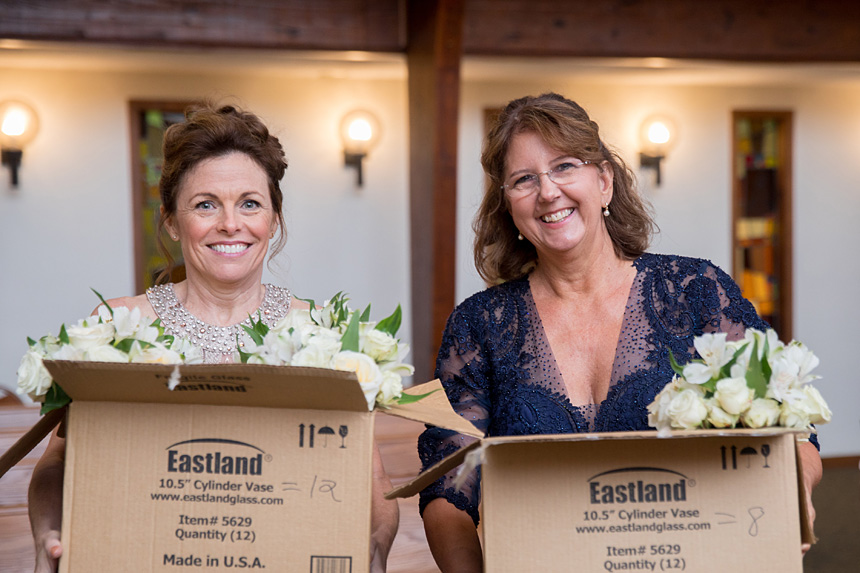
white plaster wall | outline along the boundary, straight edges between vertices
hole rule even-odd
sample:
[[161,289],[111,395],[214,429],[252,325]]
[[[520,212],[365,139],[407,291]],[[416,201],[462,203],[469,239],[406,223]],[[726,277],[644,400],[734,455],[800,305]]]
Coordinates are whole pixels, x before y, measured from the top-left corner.
[[[357,305],[373,304],[373,318],[384,318],[400,302],[405,310],[401,338],[411,341],[408,239],[406,85],[404,80],[307,79],[277,75],[158,74],[87,71],[53,71],[0,68],[0,98],[27,99],[39,112],[42,128],[38,137],[25,151],[18,190],[10,189],[7,170],[0,172],[0,268],[0,385],[14,388],[17,363],[26,349],[26,336],[38,337],[90,313],[98,302],[90,286],[110,298],[134,293],[128,100],[188,99],[210,95],[237,96],[245,107],[262,116],[284,145],[290,166],[282,184],[289,241],[263,279],[291,288],[299,296],[322,300],[343,289]],[[365,185],[360,189],[355,186],[355,171],[344,168],[338,132],[340,117],[357,106],[377,113],[385,130],[382,139],[365,164]]]
[[484,287],[473,267],[471,221],[482,192],[483,176],[479,163],[484,108],[500,107],[513,98],[555,90],[579,102],[600,125],[604,139],[636,168],[638,131],[642,119],[654,113],[669,113],[679,125],[679,141],[663,165],[663,184],[656,189],[645,172],[640,178],[645,196],[652,202],[660,230],[651,251],[706,257],[727,270],[731,270],[730,216],[730,161],[731,111],[739,109],[774,109],[794,111],[794,336],[808,345],[821,358],[817,385],[833,409],[833,422],[820,428],[823,456],[860,455],[860,386],[857,381],[853,339],[860,316],[856,285],[860,283],[860,269],[854,251],[860,243],[860,167],[860,87],[803,85],[774,87],[672,86],[559,83],[474,82],[463,85],[459,147],[458,260],[457,301]]

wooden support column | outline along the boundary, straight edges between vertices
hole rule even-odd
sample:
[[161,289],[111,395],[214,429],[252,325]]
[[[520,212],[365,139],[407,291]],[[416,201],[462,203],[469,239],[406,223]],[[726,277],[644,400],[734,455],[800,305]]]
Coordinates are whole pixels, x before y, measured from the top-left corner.
[[413,335],[413,357],[416,369],[415,381],[422,382],[432,377],[442,332],[455,300],[457,139],[464,0],[409,0],[407,7],[407,48],[409,104],[410,164],[411,280]]

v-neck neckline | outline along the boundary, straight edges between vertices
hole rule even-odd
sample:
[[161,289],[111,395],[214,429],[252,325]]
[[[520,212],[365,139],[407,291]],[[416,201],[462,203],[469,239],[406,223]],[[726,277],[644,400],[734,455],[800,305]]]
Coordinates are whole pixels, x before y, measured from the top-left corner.
[[607,402],[617,383],[613,378],[615,373],[619,356],[619,348],[630,317],[631,305],[641,271],[637,264],[638,258],[631,261],[635,271],[627,296],[622,321],[616,340],[610,372],[610,378],[606,395],[601,400],[583,404],[574,404],[571,400],[568,383],[558,364],[555,351],[545,330],[538,306],[533,294],[530,275],[524,277],[527,295],[531,300],[537,324],[532,327],[538,330],[546,345],[552,365],[564,391],[563,396],[572,409],[581,411],[596,407],[595,419],[599,413],[602,405]]

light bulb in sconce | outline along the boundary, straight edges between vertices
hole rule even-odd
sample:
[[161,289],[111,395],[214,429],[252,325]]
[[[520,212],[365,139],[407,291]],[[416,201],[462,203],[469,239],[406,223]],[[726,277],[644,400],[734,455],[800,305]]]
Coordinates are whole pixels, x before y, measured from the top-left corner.
[[340,133],[344,151],[344,162],[346,166],[356,167],[357,171],[357,183],[360,188],[363,184],[363,161],[367,156],[370,150],[378,143],[381,131],[379,121],[374,114],[364,110],[355,110],[345,115],[341,121]]
[[20,166],[24,147],[32,141],[38,132],[39,126],[38,116],[32,107],[23,102],[15,100],[7,100],[0,103],[0,152],[2,152],[2,165],[9,167],[11,174],[11,186],[18,187],[18,170]]
[[652,168],[656,170],[656,182],[658,187],[661,183],[661,163],[667,156],[669,151],[675,144],[677,137],[677,132],[674,122],[668,116],[655,115],[647,118],[640,126],[640,167],[647,168]]

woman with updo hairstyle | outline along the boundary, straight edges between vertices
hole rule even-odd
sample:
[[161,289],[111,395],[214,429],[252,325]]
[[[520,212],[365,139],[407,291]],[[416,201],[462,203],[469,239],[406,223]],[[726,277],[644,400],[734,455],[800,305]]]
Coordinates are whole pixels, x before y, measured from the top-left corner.
[[[704,259],[647,253],[655,226],[648,207],[639,194],[630,168],[600,137],[599,128],[580,105],[556,93],[517,99],[506,105],[487,135],[482,156],[487,185],[474,224],[474,264],[489,288],[466,299],[449,316],[435,368],[454,409],[488,436],[649,430],[646,407],[673,376],[669,352],[683,365],[695,356],[694,338],[705,333],[725,332],[730,340],[742,339],[746,328],[769,328],[725,271]],[[422,491],[419,506],[432,553],[442,572],[482,572],[483,557],[476,529],[480,516],[480,467],[464,478],[461,487],[454,486],[455,470]],[[424,470],[474,440],[446,429],[430,427],[419,437],[418,448]],[[800,447],[807,501],[811,505],[811,489],[821,478],[821,464],[814,435]]]
[[[287,167],[283,146],[256,115],[232,105],[218,106],[204,100],[187,108],[185,122],[172,125],[165,132],[163,147],[164,164],[159,186],[162,203],[159,229],[180,245],[186,272],[184,281],[157,285],[138,296],[115,298],[106,302],[113,308],[125,306],[152,319],[160,319],[166,334],[189,340],[202,354],[204,363],[229,363],[238,361],[237,340],[248,340],[243,326],[251,327],[250,317],[258,317],[271,328],[293,308],[308,308],[307,303],[293,297],[288,288],[262,283],[263,267],[272,242],[270,258],[283,248],[287,236],[282,214],[283,195],[279,185]],[[36,548],[36,573],[54,572],[63,549],[60,540],[65,439],[55,429],[44,454],[35,467],[29,490],[29,511]],[[391,488],[378,451],[374,446],[370,560],[373,573],[384,572],[389,551],[398,527],[399,514],[396,502],[384,500],[383,493]]]

